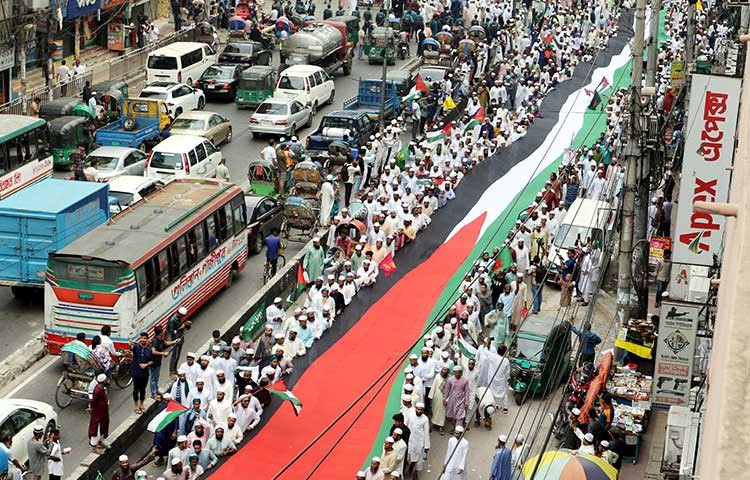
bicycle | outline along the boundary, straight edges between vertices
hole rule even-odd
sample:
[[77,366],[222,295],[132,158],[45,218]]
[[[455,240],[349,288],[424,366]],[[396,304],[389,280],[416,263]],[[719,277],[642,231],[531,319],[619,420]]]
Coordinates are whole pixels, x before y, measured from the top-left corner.
[[[264,264],[263,277],[263,282],[264,286],[272,277],[271,272],[271,264],[267,258]],[[279,254],[277,259],[276,272],[277,272],[285,266],[286,259],[283,255]]]
[[118,350],[119,356],[111,372],[112,378],[120,389],[124,389],[130,386],[133,380],[130,374],[132,363],[132,351],[128,350]]

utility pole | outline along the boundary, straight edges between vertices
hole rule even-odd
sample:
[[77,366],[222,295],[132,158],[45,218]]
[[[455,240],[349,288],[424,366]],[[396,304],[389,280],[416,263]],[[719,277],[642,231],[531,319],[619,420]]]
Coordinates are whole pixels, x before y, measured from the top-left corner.
[[[687,23],[687,30],[685,48],[685,63],[682,70],[687,73],[690,72],[689,68],[693,61],[695,38],[694,18],[695,12],[695,4],[688,2]],[[689,78],[688,74],[685,78]]]
[[639,171],[638,164],[641,154],[639,137],[640,125],[640,111],[641,103],[640,96],[643,67],[643,46],[645,30],[645,14],[646,0],[637,0],[636,9],[636,23],[632,49],[632,64],[631,89],[628,101],[629,106],[624,117],[627,142],[623,147],[623,155],[626,169],[623,193],[622,216],[620,235],[618,259],[617,310],[617,316],[619,323],[624,324],[629,320],[631,307],[630,303],[632,279],[632,257],[634,241],[635,203],[639,180]]
[[33,23],[24,25],[21,36],[21,41],[23,42],[20,49],[20,71],[21,87],[20,96],[22,100],[22,111],[23,115],[27,115],[28,105],[26,101],[27,85],[27,70],[26,65],[27,61],[26,54],[26,50],[29,43],[34,37],[35,31],[35,27]]
[[655,87],[655,82],[657,66],[659,27],[659,14],[661,7],[661,0],[652,0],[651,5],[651,13],[649,31],[649,38],[647,60],[646,87]]
[[385,105],[387,85],[386,86],[387,78],[387,60],[386,55],[389,42],[390,23],[388,19],[390,14],[391,0],[384,0],[385,12],[385,42],[382,53],[383,61],[382,76],[381,93],[379,130],[383,135],[385,127]]

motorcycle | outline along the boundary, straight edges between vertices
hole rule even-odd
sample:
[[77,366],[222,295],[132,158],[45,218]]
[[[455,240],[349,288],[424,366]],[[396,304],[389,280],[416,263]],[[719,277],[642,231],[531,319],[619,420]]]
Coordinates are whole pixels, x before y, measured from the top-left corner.
[[555,434],[557,438],[561,438],[565,430],[568,420],[573,408],[580,408],[583,404],[592,381],[597,375],[592,362],[586,362],[577,369],[572,372],[570,379],[566,385],[564,395],[565,401],[561,404],[558,416],[558,424],[556,425]]
[[397,50],[397,57],[401,60],[403,60],[409,56],[409,47],[408,43],[404,42],[399,42]]

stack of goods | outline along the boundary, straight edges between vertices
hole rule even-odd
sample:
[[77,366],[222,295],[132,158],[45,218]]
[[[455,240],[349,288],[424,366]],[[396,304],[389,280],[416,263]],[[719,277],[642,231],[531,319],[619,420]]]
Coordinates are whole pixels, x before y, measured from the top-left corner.
[[656,335],[654,333],[654,325],[650,320],[630,319],[626,327],[621,328],[618,334],[618,340],[623,341],[650,348],[652,348],[656,339]]
[[627,433],[636,435],[640,434],[644,427],[644,418],[647,412],[647,410],[641,407],[621,404],[614,402],[614,417],[612,425],[617,427]]
[[649,403],[652,386],[652,377],[643,375],[637,371],[625,366],[621,367],[617,367],[611,378],[607,383],[607,390],[615,397],[629,400],[635,404],[635,402],[644,403]]

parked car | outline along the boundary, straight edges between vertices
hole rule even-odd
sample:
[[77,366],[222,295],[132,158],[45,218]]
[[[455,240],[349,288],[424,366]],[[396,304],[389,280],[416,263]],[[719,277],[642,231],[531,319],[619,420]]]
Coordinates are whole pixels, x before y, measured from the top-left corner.
[[0,439],[9,434],[14,438],[10,450],[14,457],[22,464],[28,461],[27,443],[33,437],[33,429],[37,426],[44,428],[45,435],[53,428],[58,425],[57,414],[51,406],[43,402],[32,400],[9,398],[0,400]]
[[256,110],[249,120],[249,129],[255,138],[261,134],[268,134],[290,136],[294,135],[300,127],[308,127],[311,125],[313,116],[311,108],[306,106],[297,99],[291,98],[279,98],[273,97],[262,102]]
[[93,161],[97,161],[98,178],[100,182],[108,182],[122,175],[136,175],[143,176],[147,155],[146,153],[138,149],[127,147],[105,146],[98,148],[90,153],[85,160],[89,164]]
[[278,200],[268,196],[255,195],[247,193],[245,195],[245,201],[247,212],[247,225],[248,243],[250,251],[256,254],[263,250],[265,237],[268,236],[273,228],[281,228],[282,221],[283,207],[282,203]]
[[232,41],[227,44],[218,56],[219,63],[236,64],[241,64],[246,66],[261,65],[271,65],[272,57],[272,53],[260,43],[252,41]]
[[110,214],[113,215],[119,213],[140,200],[150,193],[164,186],[165,182],[161,180],[147,177],[131,175],[122,175],[113,179],[109,184],[109,197],[115,201],[110,201]]
[[202,75],[195,83],[195,87],[202,90],[207,98],[221,98],[233,101],[236,96],[240,77],[244,67],[241,65],[227,65],[215,64],[206,69]]
[[168,179],[180,177],[216,178],[216,166],[222,158],[221,152],[208,140],[200,136],[186,135],[171,135],[152,149],[147,162],[146,175],[151,178]]
[[170,128],[171,134],[186,135],[194,135],[203,137],[209,139],[214,145],[218,145],[231,142],[232,136],[232,128],[230,120],[217,113],[205,111],[201,112],[185,112],[175,119]]
[[314,115],[317,111],[320,105],[333,103],[335,96],[335,86],[332,78],[322,67],[307,65],[294,65],[284,70],[279,76],[274,94],[275,97],[281,97],[285,96],[298,99],[301,102],[311,107]]
[[139,98],[160,99],[166,103],[170,117],[173,119],[179,116],[183,111],[198,110],[202,110],[205,106],[205,96],[202,90],[198,89],[183,83],[161,82],[153,82],[145,87],[141,92]]

